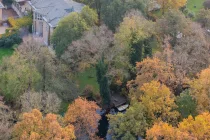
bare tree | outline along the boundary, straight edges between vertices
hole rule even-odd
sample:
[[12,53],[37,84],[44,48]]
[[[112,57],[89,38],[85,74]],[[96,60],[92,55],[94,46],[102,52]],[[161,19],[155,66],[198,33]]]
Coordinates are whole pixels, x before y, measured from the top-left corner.
[[45,92],[30,92],[30,91],[25,93],[20,97],[21,111],[22,112],[29,112],[33,110],[34,109],[38,109],[42,111],[42,112],[46,114],[49,113],[57,113],[59,111],[60,107],[61,101],[55,93]]

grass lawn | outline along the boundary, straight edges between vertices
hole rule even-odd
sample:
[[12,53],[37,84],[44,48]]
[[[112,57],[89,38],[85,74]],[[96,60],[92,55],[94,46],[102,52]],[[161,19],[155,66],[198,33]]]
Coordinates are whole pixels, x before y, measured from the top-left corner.
[[98,85],[96,76],[96,72],[95,68],[90,68],[86,70],[85,71],[78,74],[75,78],[78,82],[79,88],[82,92],[83,91],[87,85],[91,85],[93,88],[95,93],[98,93],[99,91],[99,85]]
[[0,64],[1,62],[3,58],[3,57],[12,55],[14,50],[10,48],[0,48]]
[[[196,14],[199,10],[203,8],[203,2],[206,0],[188,0],[187,3],[187,7],[188,9]],[[195,5],[196,7],[197,8],[194,7]]]

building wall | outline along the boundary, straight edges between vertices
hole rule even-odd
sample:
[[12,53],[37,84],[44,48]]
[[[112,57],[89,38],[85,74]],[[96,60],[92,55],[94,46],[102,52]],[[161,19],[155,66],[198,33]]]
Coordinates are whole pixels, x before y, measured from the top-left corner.
[[0,21],[1,21],[3,16],[2,13],[2,9],[0,9]]
[[37,20],[33,20],[33,32],[38,35],[41,36],[42,36],[43,32],[43,21]]
[[45,20],[43,23],[43,39],[46,45],[50,45],[50,38],[52,34],[54,29],[51,27],[49,25]]

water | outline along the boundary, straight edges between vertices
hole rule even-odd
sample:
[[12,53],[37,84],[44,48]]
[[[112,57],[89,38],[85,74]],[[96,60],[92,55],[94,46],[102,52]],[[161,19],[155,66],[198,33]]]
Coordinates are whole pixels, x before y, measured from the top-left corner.
[[105,114],[101,116],[101,120],[99,122],[98,131],[97,135],[101,138],[105,138],[107,134],[109,124],[108,120],[106,116],[106,114]]

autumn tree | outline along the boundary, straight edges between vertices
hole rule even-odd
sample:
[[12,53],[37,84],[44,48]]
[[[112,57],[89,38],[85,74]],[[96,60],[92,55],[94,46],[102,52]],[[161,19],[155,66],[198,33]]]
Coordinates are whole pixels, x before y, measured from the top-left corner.
[[77,138],[82,140],[83,139],[90,138],[88,139],[94,140],[97,138],[96,134],[98,126],[98,122],[100,119],[100,115],[96,113],[96,110],[100,109],[96,104],[95,102],[91,101],[86,101],[88,100],[81,98],[77,98],[73,103],[69,105],[68,110],[65,115],[65,119],[64,117],[66,123],[69,124],[69,123],[74,125],[75,127],[75,134]]
[[98,18],[96,12],[88,7],[86,5],[81,12],[82,13],[78,13],[74,12],[69,15],[61,20],[58,25],[54,31],[52,36],[51,41],[55,48],[56,54],[56,55],[60,57],[68,46],[69,45],[73,42],[72,41],[79,39],[82,35],[84,31],[88,30],[94,23],[97,23]]
[[210,15],[209,17],[210,13],[210,10],[208,9],[201,9],[196,16],[196,21],[200,23],[202,27],[207,28],[209,28],[210,26]]
[[196,108],[197,106],[195,99],[192,99],[194,98],[190,95],[189,90],[187,90],[183,92],[176,98],[176,103],[178,107],[177,109],[183,118],[187,118],[189,115],[194,116],[198,115],[197,114]]
[[148,130],[147,129],[147,134],[145,135],[147,135],[146,139],[149,140],[155,139],[158,140],[166,139],[166,140],[170,139],[171,140],[178,140],[176,139],[183,140],[187,140],[185,139],[192,140],[197,140],[188,134],[189,133],[179,131],[178,129],[173,127],[167,123],[161,122],[159,123],[157,123],[153,125],[153,127]]
[[11,57],[7,58],[4,59],[1,65],[0,70],[1,71],[0,76],[0,84],[1,94],[6,97],[4,98],[8,101],[13,101],[26,91],[34,89],[35,86],[40,79],[41,77],[35,66],[27,62],[27,60],[22,57],[20,53],[16,51]]
[[41,92],[45,92],[47,91],[55,93],[62,99],[66,101],[69,101],[74,99],[78,97],[78,91],[76,86],[71,77],[71,72],[70,72],[68,67],[58,59],[56,57],[54,51],[46,47],[41,44],[35,39],[31,37],[28,37],[24,38],[23,42],[17,49],[17,50],[26,61],[31,64],[34,65],[41,76],[41,78],[35,87],[35,90],[38,92],[43,91]]
[[115,44],[119,47],[123,47],[125,50],[125,54],[129,56],[129,60],[132,65],[135,66],[136,62],[141,61],[143,57],[144,41],[146,39],[150,38],[153,34],[154,32],[153,27],[153,23],[150,21],[144,18],[139,11],[132,10],[134,11],[129,12],[124,18],[122,23],[120,24],[119,29],[116,33],[115,36]]
[[40,111],[45,114],[50,113],[58,113],[58,112],[60,108],[61,101],[55,93],[43,92],[35,92],[29,91],[21,95],[20,99],[21,111],[24,112],[30,112],[34,109],[42,110]]
[[186,5],[187,1],[188,0],[172,0],[174,1],[168,0],[157,0],[157,2],[160,6],[161,4],[162,14],[164,14],[167,9],[178,9]]
[[134,90],[138,89],[145,83],[152,82],[150,81],[155,80],[165,84],[169,86],[171,86],[174,84],[173,82],[175,78],[174,73],[174,71],[171,64],[163,61],[157,58],[146,58],[141,62],[137,62],[136,67],[136,79],[134,80],[129,81],[127,85],[130,89],[131,90],[135,89]]
[[128,108],[125,113],[118,113],[115,115],[108,115],[110,127],[109,125],[109,132],[113,137],[117,139],[118,138],[123,140],[127,140],[125,139],[128,138],[131,140],[136,140],[136,136],[144,136],[147,128],[149,127],[151,122],[147,121],[149,120],[149,118],[147,114],[146,109],[143,104],[136,102],[132,102],[131,106],[130,104],[129,110]]
[[209,90],[210,78],[210,68],[209,68],[202,70],[200,74],[198,75],[198,79],[195,79],[190,82],[190,93],[195,100],[196,100],[197,106],[197,111],[200,113],[205,111],[209,111],[210,109],[210,98],[209,94],[210,88]]
[[177,118],[179,115],[180,114],[176,111],[175,110],[177,107],[174,101],[174,98],[169,88],[167,88],[164,84],[160,84],[160,83],[156,81],[151,81],[153,82],[143,84],[143,86],[139,89],[141,90],[139,99],[141,102],[145,107],[147,111],[149,116],[155,121],[159,119],[160,119],[165,122],[168,122],[172,124],[176,123],[177,119]]
[[113,47],[112,45],[114,40],[114,36],[112,32],[105,26],[103,25],[99,27],[94,27],[89,30],[90,31],[85,32],[81,38],[82,39],[76,40],[78,41],[73,41],[71,45],[69,45],[67,49],[61,58],[67,63],[68,63],[71,68],[75,71],[79,71],[91,66],[97,63],[97,62],[101,57],[103,53],[106,59],[112,59],[110,54],[112,54],[111,51]]
[[210,62],[210,54],[208,53],[210,49],[210,47],[208,43],[206,34],[204,33],[202,28],[198,24],[194,23],[192,23],[188,25],[190,29],[185,36],[178,40],[177,44],[175,45],[173,51],[174,49],[173,58],[173,62],[172,62],[174,66],[176,75],[181,75],[184,77],[193,77],[203,69],[207,68],[209,66]]
[[165,38],[165,36],[169,36],[171,37],[169,41],[173,48],[175,44],[176,45],[178,39],[177,36],[181,33],[182,35],[186,35],[186,33],[189,29],[188,26],[190,21],[186,18],[184,14],[177,10],[169,10],[163,17],[157,20],[157,27],[156,29],[159,37],[161,37],[163,41]]
[[[127,77],[128,73],[128,67],[129,63],[127,57],[123,54],[124,50],[118,46],[114,46],[113,33],[105,26],[103,25],[99,27],[94,27],[88,31],[84,33],[80,40],[74,41],[72,43],[61,57],[71,68],[74,72],[85,70],[85,68],[87,68],[91,67],[96,68],[97,72],[98,82],[100,86],[100,92],[102,95],[102,97],[106,97],[108,104],[110,104],[109,90],[110,81],[114,81],[116,79],[124,79],[124,77]],[[100,65],[99,67],[99,63],[102,62],[102,56],[103,58],[103,65],[105,66]]]
[[41,112],[39,110],[35,109],[28,113],[24,113],[21,120],[14,126],[13,133],[13,139],[16,140],[20,140],[18,139],[25,140],[31,139],[36,140],[44,139],[42,140],[57,139],[65,139],[72,140],[76,139],[76,138],[74,134],[74,126],[70,124],[66,126],[61,126],[63,125],[59,124],[58,116],[54,114],[47,114],[46,117],[43,117]]
[[190,116],[186,119],[185,119],[181,122],[180,123],[178,126],[178,128],[180,131],[189,133],[191,136],[196,138],[197,139],[210,139],[210,116],[209,112],[204,112],[206,113],[203,113],[199,115],[194,118],[191,116]]
[[14,111],[12,111],[10,107],[6,105],[3,101],[0,101],[0,139],[3,140],[7,140],[11,139],[11,133],[14,121],[16,120]]

